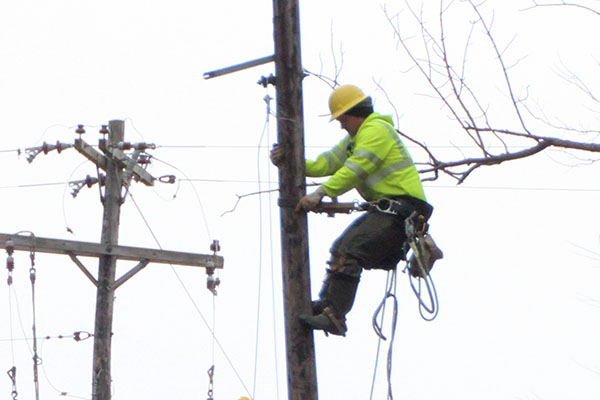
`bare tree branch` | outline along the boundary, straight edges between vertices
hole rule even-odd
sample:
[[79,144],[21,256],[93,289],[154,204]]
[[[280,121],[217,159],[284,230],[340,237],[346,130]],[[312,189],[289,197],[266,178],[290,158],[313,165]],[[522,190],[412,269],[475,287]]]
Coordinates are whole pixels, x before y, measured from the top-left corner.
[[[563,149],[600,153],[600,145],[591,141],[575,141],[534,133],[528,125],[525,116],[530,116],[554,130],[600,135],[600,130],[592,129],[577,129],[564,124],[557,124],[535,115],[525,102],[529,96],[528,89],[525,97],[520,98],[516,96],[508,71],[518,65],[522,58],[508,67],[503,58],[517,37],[515,35],[501,51],[492,33],[493,19],[488,23],[481,10],[482,4],[476,4],[471,0],[464,1],[475,17],[467,37],[459,73],[452,62],[444,18],[455,2],[451,1],[446,4],[441,0],[438,11],[439,37],[434,36],[425,23],[423,7],[417,13],[406,0],[406,7],[421,33],[423,57],[418,55],[410,39],[400,29],[400,14],[390,14],[384,6],[383,11],[394,33],[399,45],[433,92],[470,140],[475,143],[482,155],[473,157],[463,154],[461,159],[442,161],[427,145],[404,133],[399,133],[406,139],[419,146],[428,157],[428,162],[417,164],[423,166],[420,172],[426,175],[423,180],[436,180],[441,172],[457,180],[460,185],[470,174],[482,166],[497,165],[507,161],[530,157],[551,147]],[[484,105],[471,84],[467,75],[468,51],[477,25],[481,27],[500,71],[497,76],[489,76],[490,80],[499,79],[506,92],[506,100],[504,104],[496,100],[490,105]],[[600,103],[593,88],[577,75],[566,69],[563,78],[572,84],[596,103]],[[518,123],[519,129],[508,129],[509,121],[500,121],[505,126],[498,126],[497,122],[490,120],[489,111],[509,107],[513,110],[514,122]],[[525,149],[515,150],[515,140],[531,142]],[[491,145],[495,141],[502,144],[504,151],[497,154]],[[577,6],[563,1],[552,5]],[[534,7],[542,5],[534,2]],[[594,10],[582,7],[597,14]]]
[[573,3],[569,3],[564,1],[562,1],[558,3],[538,3],[537,1],[533,1],[533,5],[522,10],[524,10],[524,11],[539,7],[567,6],[578,8],[582,9],[586,11],[591,12],[595,14],[600,16],[600,11],[593,9],[590,7],[584,6],[580,4]]
[[474,11],[478,16],[481,23],[484,28],[492,46],[497,56],[499,64],[501,65],[504,76],[505,82],[514,106],[515,111],[520,121],[521,125],[526,132],[530,133],[527,128],[523,119],[513,92],[512,85],[510,81],[506,67],[491,32],[487,25],[478,8],[471,0],[469,3],[472,7]]

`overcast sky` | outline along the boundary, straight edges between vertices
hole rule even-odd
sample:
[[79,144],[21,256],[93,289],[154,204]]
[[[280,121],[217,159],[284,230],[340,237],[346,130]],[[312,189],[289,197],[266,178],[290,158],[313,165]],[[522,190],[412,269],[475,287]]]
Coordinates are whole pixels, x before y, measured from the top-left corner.
[[[30,165],[23,149],[57,141],[73,143],[77,123],[86,125],[85,141],[97,145],[99,126],[113,119],[125,120],[126,141],[155,143],[154,162],[147,170],[155,176],[176,174],[177,184],[134,185],[121,211],[120,244],[208,254],[211,240],[220,240],[225,263],[217,298],[206,290],[204,269],[152,264],[116,291],[112,367],[113,399],[207,399],[208,369],[215,364],[214,399],[283,399],[287,397],[277,193],[243,197],[235,209],[237,196],[277,188],[277,171],[268,164],[268,147],[277,140],[275,117],[267,122],[265,95],[276,96],[273,88],[264,89],[255,82],[275,71],[272,64],[204,81],[203,73],[273,53],[271,1],[251,2],[28,0],[0,4],[0,155],[0,233],[32,232],[37,236],[96,242],[100,240],[102,210],[97,187],[85,188],[74,199],[66,182],[96,175],[95,167],[74,150],[38,155]],[[424,184],[428,199],[435,208],[430,231],[446,255],[433,269],[441,310],[434,322],[422,321],[405,275],[400,273],[397,293],[399,305],[392,378],[395,399],[453,399],[592,400],[600,397],[600,352],[597,342],[600,313],[598,285],[600,261],[597,167],[592,154],[553,152],[476,171],[462,186],[447,178]],[[302,59],[307,71],[331,77],[338,71],[340,83],[354,83],[373,96],[378,111],[391,114],[402,130],[426,142],[449,159],[475,151],[397,42],[383,8],[384,4],[421,58],[422,35],[404,2],[331,1],[301,3]],[[598,129],[599,105],[562,77],[572,72],[598,93],[598,15],[577,7],[543,7],[526,10],[529,1],[489,1],[481,8],[503,53],[516,94],[538,118],[527,114],[528,124],[540,134],[592,141],[594,136],[553,129],[538,119],[583,130]],[[67,257],[36,253],[36,325],[39,341],[41,399],[91,398],[93,340],[57,339],[77,331],[94,332],[95,288]],[[315,336],[319,394],[321,399],[370,399],[378,342],[370,320],[385,291],[386,272],[364,272],[354,308],[349,315],[347,338]],[[495,122],[515,127],[500,69],[480,27],[476,27],[465,59],[465,41],[475,17],[466,3],[456,1],[444,15],[447,46],[458,69],[466,58],[466,74]],[[13,288],[0,284],[0,369],[16,367],[19,399],[33,399],[32,312],[29,253],[17,252]],[[311,75],[304,80],[305,155],[312,158],[343,137],[338,124],[324,119],[330,87]],[[309,216],[312,293],[316,297],[323,277],[330,244],[356,216]],[[387,342],[382,343],[373,398],[386,399],[385,363]],[[421,14],[433,34],[439,31],[439,2],[428,2]],[[12,390],[9,376],[0,377],[0,395],[7,398]],[[81,258],[90,271],[97,273],[97,259]],[[417,149],[409,146],[416,161],[427,161]],[[135,264],[122,262],[119,276]],[[419,14],[422,2],[410,2]],[[358,199],[353,191],[341,200]]]

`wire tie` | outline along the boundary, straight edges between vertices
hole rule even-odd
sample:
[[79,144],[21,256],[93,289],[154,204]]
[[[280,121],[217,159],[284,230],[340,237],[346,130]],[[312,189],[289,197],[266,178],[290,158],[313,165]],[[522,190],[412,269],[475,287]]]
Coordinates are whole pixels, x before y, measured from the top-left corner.
[[164,175],[158,178],[159,182],[164,183],[172,184],[175,183],[176,179],[175,175]]

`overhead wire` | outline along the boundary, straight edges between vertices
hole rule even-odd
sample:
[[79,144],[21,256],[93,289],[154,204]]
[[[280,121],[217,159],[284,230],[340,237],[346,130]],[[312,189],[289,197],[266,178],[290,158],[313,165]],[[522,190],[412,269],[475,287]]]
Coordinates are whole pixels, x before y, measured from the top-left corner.
[[[258,202],[259,211],[258,214],[258,228],[259,232],[258,236],[259,240],[258,251],[258,279],[256,322],[254,358],[253,386],[252,397],[254,400],[256,397],[256,384],[258,369],[258,354],[259,346],[260,324],[261,301],[262,293],[262,270],[263,232],[262,226],[263,216],[262,199],[259,195]],[[260,136],[257,153],[257,164],[258,186],[258,192],[260,195],[262,188],[260,182],[260,175],[261,171],[260,166],[260,146],[268,125],[268,116],[263,126],[262,132]]]
[[[268,214],[269,218],[269,236],[270,250],[271,282],[272,309],[274,358],[275,368],[276,390],[276,398],[279,399],[279,369],[277,345],[277,327],[275,321],[277,321],[275,286],[275,273],[274,269],[275,265],[274,260],[273,237],[273,212],[272,207],[273,203],[272,199],[273,191],[271,186],[271,170],[270,166],[267,170],[267,182],[269,182],[269,190],[267,192],[269,210]],[[267,116],[266,118],[269,123],[267,126],[267,143],[271,143],[270,134],[270,121],[271,109],[270,104],[268,101]],[[271,161],[267,158],[267,164]]]
[[[41,363],[42,372],[49,386],[62,397],[68,397],[78,399],[87,400],[91,400],[87,397],[80,396],[78,395],[74,395],[62,390],[58,389],[49,378],[47,371],[45,367],[45,363]],[[44,344],[46,340],[52,339],[51,337],[47,336],[41,338],[42,342],[40,352],[41,355],[43,352]],[[60,339],[68,337],[60,335],[62,336],[54,337]]]
[[178,179],[181,181],[199,182],[216,183],[240,183],[255,184],[259,183],[270,184],[277,183],[269,180],[267,181],[241,180],[225,179],[194,178],[190,178],[192,179]]
[[[254,370],[254,381],[252,398],[255,399],[256,393],[256,383],[258,371],[259,337],[260,335],[260,320],[262,289],[262,275],[263,253],[264,240],[263,233],[263,224],[264,216],[262,196],[259,196],[259,253],[258,258],[259,262],[258,275],[257,312]],[[271,282],[273,334],[275,373],[276,395],[279,399],[279,378],[277,352],[276,318],[274,284],[273,242],[272,221],[272,199],[271,197],[272,191],[268,189],[268,222],[270,251],[269,251],[271,270]],[[273,98],[267,92],[263,99],[266,104],[266,116],[262,131],[257,148],[257,157],[258,191],[259,195],[264,194],[261,183],[261,170],[260,165],[264,158],[261,158],[262,143],[266,135],[266,142],[270,144],[270,129],[271,101]],[[270,168],[266,168],[268,176],[267,181],[270,182]]]
[[[206,215],[203,204],[197,191],[195,185],[191,184],[191,187],[194,193],[196,200],[197,200],[201,210],[205,227],[209,241],[212,241],[212,238],[208,224]],[[164,164],[180,172],[187,180],[191,182],[191,181],[185,172],[181,170],[181,169],[170,163],[160,159],[153,156],[152,159]]]
[[[11,350],[11,354],[13,362],[13,368],[7,372],[13,383],[13,389],[12,396],[15,400],[17,395],[16,384],[16,370],[14,346],[15,339],[13,335],[12,298],[11,293],[14,295],[18,318],[21,328],[25,342],[32,356],[33,364],[33,377],[35,398],[39,399],[40,394],[39,389],[38,366],[43,366],[42,359],[39,355],[37,349],[37,340],[36,307],[35,284],[37,280],[35,262],[35,248],[32,247],[29,254],[31,266],[29,270],[31,285],[32,317],[32,327],[33,337],[27,338],[24,327],[18,302],[18,298],[15,287],[13,283],[12,270],[14,267],[14,259],[10,260],[12,265],[7,265],[9,268],[9,276],[8,280],[9,290],[9,319]],[[28,343],[31,339],[32,346]],[[29,232],[33,238],[33,232]],[[24,232],[20,232],[16,234],[19,234]]]
[[[260,326],[257,322],[256,348],[255,355],[255,363],[254,384],[252,396],[254,398],[255,394],[256,386],[258,351],[258,342]],[[169,163],[155,157],[153,159],[178,170],[187,178],[183,179],[180,179],[180,181],[186,180],[190,182],[195,181],[191,179],[184,174],[180,169]],[[270,106],[267,101],[267,117],[261,138],[261,142],[265,132],[269,132],[268,128],[269,124]],[[274,352],[276,360],[275,362],[276,366],[275,368],[276,378],[276,385],[277,395],[279,395],[279,383],[277,363],[277,353],[276,348]],[[262,261],[262,250],[263,244],[262,229],[261,227],[260,238],[260,246],[259,256]],[[270,227],[271,247],[271,266],[273,269],[272,256],[273,258],[272,239],[272,227]],[[262,202],[258,202],[260,203],[260,208],[259,213],[261,222],[263,218]],[[261,280],[262,280],[261,276],[262,272],[259,272],[259,300],[261,295],[260,291],[260,287],[262,284]],[[257,314],[257,320],[260,321],[260,299],[259,301]],[[259,193],[261,190],[260,167],[259,168],[259,177],[258,181],[259,189]],[[197,192],[194,187],[194,191],[199,202],[200,202],[199,196]],[[258,147],[259,153],[259,160],[260,158],[260,153],[261,147],[260,142]],[[272,284],[272,295],[274,298],[274,289]],[[276,345],[276,335],[274,332],[274,342]],[[273,300],[273,311],[275,314],[275,306]],[[270,175],[267,183],[271,184]],[[274,324],[274,331],[276,331],[276,328]],[[213,332],[213,337],[217,337],[216,336]],[[134,199],[134,204],[137,206]],[[207,233],[208,231],[208,224],[207,227]],[[266,101],[266,95],[264,100]],[[269,198],[269,204],[270,202],[270,196]],[[261,267],[259,271],[262,271]],[[274,279],[272,274],[272,280]],[[250,181],[247,183],[251,183]],[[138,211],[140,211],[138,207]],[[206,224],[206,217],[205,222]]]
[[[600,188],[571,188],[549,187],[534,187],[498,186],[473,186],[461,184],[462,185],[441,185],[425,184],[423,188],[434,189],[471,190],[495,190],[518,191],[535,191],[566,192],[600,192]],[[195,178],[191,178],[187,177],[177,181],[217,183],[238,183],[257,184],[258,182],[253,180],[229,179]],[[10,189],[31,188],[49,186],[60,186],[70,183],[65,181],[59,182],[38,183],[28,184],[21,184],[0,186],[0,190],[5,189]],[[262,184],[274,184],[278,182],[269,180],[260,182]],[[158,161],[170,165],[170,164],[154,157],[152,158]]]
[[[171,269],[177,280],[194,307],[206,327],[210,333],[214,341],[217,345],[221,352],[232,369],[238,380],[248,395],[252,395],[251,394],[244,382],[224,348],[216,336],[214,331],[203,314],[196,302],[172,264],[170,264]],[[135,199],[133,195],[130,191],[129,196],[143,221],[158,247],[162,250],[162,247],[157,237]]]
[[27,188],[31,188],[47,186],[61,186],[69,183],[64,181],[62,182],[54,182],[42,183],[26,184],[22,184],[10,185],[0,186],[0,189],[8,189]]
[[[179,150],[192,149],[219,149],[230,150],[234,149],[245,150],[252,150],[256,149],[256,145],[245,145],[225,144],[205,145],[195,144],[187,145],[156,145],[156,149],[175,149]],[[479,149],[479,147],[474,145],[463,146],[445,145],[428,145],[428,148],[433,149]],[[19,155],[24,152],[25,148],[12,148],[10,149],[0,149],[0,153],[16,153]],[[323,145],[306,145],[305,149],[327,149],[331,146]],[[140,131],[135,128],[131,119],[126,117],[125,121],[130,121],[132,127],[143,140],[144,137]],[[420,146],[408,144],[406,147],[410,149],[420,149]],[[515,149],[524,149],[529,148],[528,146],[511,146]],[[84,125],[87,127],[98,127],[102,125]],[[76,128],[76,125],[70,127],[64,126],[62,127],[70,129]],[[45,134],[36,142],[37,143],[42,140]],[[270,148],[267,144],[264,148]],[[499,148],[504,148],[501,146],[495,146]],[[488,148],[491,149],[495,147],[493,146]]]
[[47,126],[44,130],[41,136],[35,143],[40,143],[44,138],[50,129],[57,127],[61,127],[62,128],[71,130],[77,127],[77,125],[73,125],[69,126],[61,124],[52,124],[54,125]]
[[88,162],[88,160],[85,160],[76,167],[73,170],[69,176],[68,180],[65,183],[63,193],[62,202],[62,206],[63,220],[65,224],[65,228],[66,228],[68,232],[74,234],[73,230],[69,227],[65,205],[66,205],[65,199],[67,190],[72,177],[77,170]]
[[132,128],[140,137],[142,141],[145,141],[144,135],[136,128],[134,124],[133,119],[129,117],[125,117],[123,120],[126,122],[128,121]]
[[[156,148],[173,149],[228,149],[226,150],[235,149],[247,149],[251,150],[257,147],[253,145],[235,145],[227,144],[205,145],[200,145],[194,144],[192,145],[157,145]],[[480,149],[480,147],[473,145],[462,146],[448,145],[428,145],[427,148],[438,149],[454,149],[458,148],[463,149]],[[305,149],[328,149],[332,146],[322,145],[306,145]],[[407,144],[406,147],[420,149],[420,146],[411,144]],[[511,146],[515,149],[524,149],[529,148],[529,146]],[[488,149],[495,148],[505,149],[503,146],[492,146]],[[264,148],[270,148],[267,144]]]
[[[23,337],[27,337],[27,334],[23,324],[23,320],[18,299],[18,295],[16,289],[13,284],[12,286],[11,284],[11,288],[13,295],[15,303],[14,303],[16,307],[17,317],[21,331],[23,335]],[[33,351],[29,342],[29,340],[26,340],[26,345],[31,355],[33,356]]]
[[[93,336],[93,335],[88,332],[83,331],[79,331],[69,335],[43,336],[38,336],[37,339],[45,340],[58,339],[63,339],[72,338],[77,341],[86,339]],[[31,337],[21,337],[23,338],[5,339],[0,339],[0,342],[19,341],[28,341],[34,339]],[[81,334],[88,335],[84,338],[76,339],[77,334]]]

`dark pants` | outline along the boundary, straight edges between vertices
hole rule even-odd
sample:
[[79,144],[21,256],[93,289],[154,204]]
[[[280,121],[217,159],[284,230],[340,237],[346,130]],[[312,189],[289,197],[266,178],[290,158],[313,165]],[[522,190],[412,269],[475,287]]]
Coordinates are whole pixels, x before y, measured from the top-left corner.
[[355,220],[333,244],[330,250],[332,257],[344,257],[356,260],[361,267],[367,269],[393,269],[399,261],[405,257],[403,246],[406,239],[404,224],[404,218],[396,215],[387,214],[375,211],[370,211]]
[[393,269],[400,260],[405,256],[402,248],[405,241],[404,219],[396,215],[387,214],[376,211],[369,211],[354,221],[334,243],[330,249],[331,257],[324,282],[319,294],[320,300],[313,303],[313,314],[321,314],[326,307],[331,307],[336,318],[343,321],[352,307],[359,282],[362,269]]

